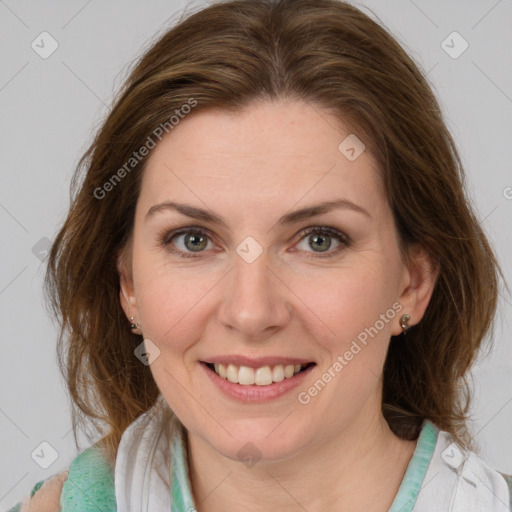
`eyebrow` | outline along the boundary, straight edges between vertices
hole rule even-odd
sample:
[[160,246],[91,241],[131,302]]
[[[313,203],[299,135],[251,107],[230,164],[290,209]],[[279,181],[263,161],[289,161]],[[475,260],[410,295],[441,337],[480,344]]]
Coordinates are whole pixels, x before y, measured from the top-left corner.
[[[288,213],[284,215],[277,221],[276,225],[280,226],[294,224],[310,218],[316,216],[327,213],[335,209],[340,209],[351,210],[372,218],[369,212],[362,207],[346,199],[339,199],[331,201],[323,202]],[[146,215],[146,221],[158,212],[169,211],[176,211],[186,216],[199,220],[222,226],[227,227],[227,222],[221,217],[206,209],[180,203],[167,201],[150,207]]]

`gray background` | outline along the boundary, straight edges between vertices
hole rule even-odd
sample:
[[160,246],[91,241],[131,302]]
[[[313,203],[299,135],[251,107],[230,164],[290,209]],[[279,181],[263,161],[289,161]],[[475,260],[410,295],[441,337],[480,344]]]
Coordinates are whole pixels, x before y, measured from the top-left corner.
[[[1,178],[0,197],[1,255],[0,278],[0,321],[2,341],[0,363],[0,509],[7,508],[25,496],[36,482],[66,468],[77,453],[72,439],[68,400],[56,363],[55,346],[57,328],[42,305],[42,283],[45,251],[63,220],[69,203],[70,176],[128,71],[128,66],[148,44],[177,20],[186,4],[195,10],[206,3],[153,0],[147,2],[82,0],[43,2],[23,0],[0,0],[0,90]],[[366,0],[355,4],[372,16],[377,15],[426,71],[441,103],[465,164],[469,183],[481,223],[494,244],[509,283],[512,271],[512,177],[509,151],[512,140],[512,0],[393,0],[384,2]],[[473,368],[475,395],[470,428],[481,447],[480,455],[495,468],[512,474],[512,371],[510,333],[512,326],[512,298],[502,291],[492,354]],[[45,30],[59,43],[56,51],[44,60],[30,45]],[[450,35],[456,30],[470,46],[457,59],[452,57],[462,49],[463,41]],[[59,455],[46,470],[37,465],[51,462],[53,451],[41,442],[48,442]],[[46,38],[45,49],[51,48]]]

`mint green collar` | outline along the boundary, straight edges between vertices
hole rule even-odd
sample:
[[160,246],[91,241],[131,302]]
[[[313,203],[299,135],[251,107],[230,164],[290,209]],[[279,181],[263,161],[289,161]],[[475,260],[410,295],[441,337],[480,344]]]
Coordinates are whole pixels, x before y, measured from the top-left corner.
[[190,482],[188,472],[188,459],[186,451],[186,446],[184,436],[187,435],[185,431],[182,436],[181,432],[175,436],[172,441],[172,471],[171,506],[171,511],[182,512],[190,512],[196,510],[192,496],[190,486]]
[[[432,457],[437,440],[438,428],[428,420],[424,420],[414,453],[409,463],[405,474],[393,503],[388,512],[408,512],[412,511]],[[171,496],[172,510],[178,512],[188,512],[196,510],[191,492],[188,471],[188,463],[184,438],[177,434],[173,440],[173,470]]]
[[438,429],[430,420],[424,420],[414,453],[409,463],[405,474],[391,507],[388,512],[411,512],[415,504],[419,492],[423,482],[437,442]]

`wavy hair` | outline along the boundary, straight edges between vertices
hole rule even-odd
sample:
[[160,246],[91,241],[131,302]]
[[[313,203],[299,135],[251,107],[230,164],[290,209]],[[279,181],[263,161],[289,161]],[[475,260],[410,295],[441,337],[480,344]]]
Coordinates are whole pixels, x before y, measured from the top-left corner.
[[[406,336],[392,336],[384,368],[382,410],[393,432],[402,439],[416,439],[423,419],[429,419],[468,448],[472,444],[465,426],[471,395],[466,377],[481,345],[491,329],[497,303],[500,268],[472,208],[459,155],[427,77],[382,25],[348,3],[335,0],[231,0],[218,2],[184,17],[156,40],[134,65],[74,174],[70,211],[50,250],[45,286],[54,313],[59,317],[61,327],[57,345],[59,361],[72,400],[75,440],[78,425],[92,424],[102,440],[109,461],[113,466],[121,436],[128,425],[157,402],[159,391],[148,366],[142,365],[132,352],[143,339],[132,333],[119,301],[120,282],[116,261],[126,248],[133,229],[135,209],[147,156],[125,168],[122,180],[113,181],[113,175],[129,162],[159,126],[169,126],[169,118],[192,98],[197,102],[193,112],[212,109],[236,112],[255,101],[291,99],[329,110],[361,137],[377,161],[404,253],[416,244],[422,246],[438,265],[439,273],[430,303],[421,322],[410,329]],[[168,411],[169,421],[180,422]]]

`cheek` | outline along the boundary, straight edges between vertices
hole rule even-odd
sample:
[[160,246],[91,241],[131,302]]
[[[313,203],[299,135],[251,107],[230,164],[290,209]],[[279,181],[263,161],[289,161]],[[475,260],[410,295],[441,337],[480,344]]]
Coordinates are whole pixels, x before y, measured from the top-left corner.
[[307,297],[306,306],[315,313],[308,313],[309,322],[308,329],[315,340],[326,352],[318,372],[319,379],[309,388],[301,389],[300,403],[311,403],[312,408],[324,409],[326,402],[330,404],[329,411],[325,411],[326,417],[337,425],[341,425],[374,395],[385,360],[392,326],[402,306],[396,301],[396,274],[391,266],[364,258],[364,266],[353,265],[332,274],[330,279],[316,281],[314,286],[303,284],[303,288],[294,288],[299,296]]
[[218,281],[199,272],[171,270],[165,268],[155,269],[155,265],[138,266],[139,291],[137,295],[137,307],[144,330],[144,337],[155,343],[161,352],[150,366],[151,373],[158,387],[173,411],[189,429],[201,418],[201,409],[197,404],[205,403],[200,390],[194,387],[194,377],[197,370],[197,358],[194,358],[194,348],[204,335],[206,322],[210,313],[206,311],[208,290]]
[[402,307],[396,300],[393,284],[379,272],[372,272],[367,266],[365,271],[358,272],[355,268],[330,280],[329,289],[322,291],[316,287],[308,296],[307,306],[314,311],[314,315],[309,313],[310,322],[308,327],[315,340],[329,355],[323,359],[317,375],[317,379],[299,390],[298,401],[311,411],[315,410],[324,417],[326,423],[342,428],[369,400],[380,400],[377,390],[386,356],[392,325]]
[[211,274],[198,270],[171,268],[151,264],[148,257],[145,261],[140,260],[136,271],[137,309],[144,332],[144,336],[155,342],[162,351],[171,352],[175,354],[183,352],[199,338],[208,316],[206,309],[208,292],[219,280]]
[[385,336],[390,331],[391,327],[390,317],[394,317],[394,311],[392,307],[396,300],[396,284],[392,278],[393,272],[382,271],[381,264],[370,265],[366,264],[360,267],[353,266],[338,270],[321,279],[297,279],[293,286],[293,290],[303,300],[304,307],[312,311],[307,315],[317,327],[313,330],[324,332],[333,350],[338,347],[342,348],[359,334],[375,324],[388,311],[387,321],[384,327],[378,322],[379,331],[384,331]]

